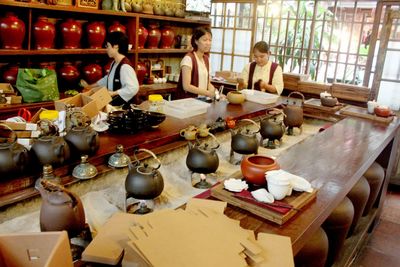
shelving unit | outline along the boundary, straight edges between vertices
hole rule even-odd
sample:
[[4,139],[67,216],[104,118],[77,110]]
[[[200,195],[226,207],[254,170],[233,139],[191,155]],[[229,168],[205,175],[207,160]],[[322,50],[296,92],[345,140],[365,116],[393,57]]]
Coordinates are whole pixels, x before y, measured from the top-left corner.
[[[129,43],[132,44],[132,48],[129,52],[129,58],[135,67],[139,59],[172,58],[182,58],[184,54],[190,51],[189,49],[181,49],[177,48],[165,49],[138,49],[138,32],[139,24],[142,23],[145,27],[150,22],[155,22],[161,25],[169,24],[176,34],[191,34],[194,27],[209,25],[209,22],[182,18],[153,15],[138,13],[122,12],[75,7],[76,6],[48,5],[43,3],[3,1],[0,4],[1,8],[0,17],[4,17],[7,12],[12,12],[25,23],[26,32],[23,44],[23,49],[16,50],[6,49],[0,49],[0,69],[10,63],[17,63],[22,67],[36,67],[39,63],[51,61],[59,65],[65,61],[77,62],[77,65],[97,62],[104,66],[108,60],[106,49],[90,49],[85,47],[85,22],[101,21],[105,23],[106,30],[112,22],[117,20],[126,27]],[[56,48],[40,50],[34,49],[33,26],[39,16],[45,16],[56,25]],[[82,47],[77,49],[61,49],[61,41],[59,35],[58,25],[61,21],[72,18],[82,23],[82,38],[81,43]]]

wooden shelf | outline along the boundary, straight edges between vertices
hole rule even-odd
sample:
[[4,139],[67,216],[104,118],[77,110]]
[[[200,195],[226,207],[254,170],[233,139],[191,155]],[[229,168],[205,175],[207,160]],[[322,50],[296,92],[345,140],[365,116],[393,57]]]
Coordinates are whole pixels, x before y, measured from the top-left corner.
[[[5,49],[0,49],[0,55],[5,56],[16,56],[27,55],[31,56],[40,55],[76,55],[83,54],[81,55],[98,54],[107,54],[106,49],[101,48],[101,49],[79,48],[77,49],[56,49],[28,50],[23,49],[19,50]],[[128,51],[129,54],[133,54],[136,52],[133,50]]]
[[154,54],[171,53],[187,53],[191,51],[190,49],[177,49],[173,48],[175,49],[141,49],[137,52],[140,54]]

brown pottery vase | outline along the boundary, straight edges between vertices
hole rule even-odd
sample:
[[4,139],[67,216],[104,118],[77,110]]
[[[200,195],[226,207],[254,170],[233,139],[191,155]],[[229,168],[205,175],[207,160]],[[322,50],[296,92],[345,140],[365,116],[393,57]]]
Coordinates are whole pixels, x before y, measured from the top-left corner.
[[155,24],[150,24],[149,27],[150,30],[147,32],[149,33],[147,39],[147,48],[152,49],[157,49],[159,44],[161,40],[161,33],[157,25]]
[[137,64],[136,73],[139,84],[142,85],[146,76],[148,70],[147,69],[146,64],[140,61]]
[[79,77],[80,77],[80,73],[76,66],[72,65],[72,63],[68,62],[64,62],[64,65],[59,69],[58,73],[63,81],[68,82],[66,83],[72,84],[78,81]]
[[161,31],[161,48],[166,49],[173,48],[174,44],[175,36],[175,32],[168,26],[164,26]]
[[258,155],[253,155],[251,156],[247,156],[242,160],[241,165],[241,169],[243,176],[247,182],[257,185],[265,185],[267,181],[265,171],[276,170],[280,168],[277,162],[272,158],[266,156]]
[[100,65],[96,64],[89,64],[83,67],[83,74],[85,81],[89,83],[90,84],[92,84],[96,82],[102,78],[102,69]]
[[16,84],[16,81],[18,73],[19,66],[17,65],[10,65],[6,67],[6,68],[3,72],[2,79],[3,77],[3,82],[12,84],[12,85]]
[[147,40],[149,34],[147,29],[144,27],[142,23],[139,24],[138,33],[138,47],[139,49],[143,49]]
[[108,33],[115,32],[122,32],[126,34],[126,27],[123,25],[119,23],[121,22],[117,21],[114,21],[108,28]]

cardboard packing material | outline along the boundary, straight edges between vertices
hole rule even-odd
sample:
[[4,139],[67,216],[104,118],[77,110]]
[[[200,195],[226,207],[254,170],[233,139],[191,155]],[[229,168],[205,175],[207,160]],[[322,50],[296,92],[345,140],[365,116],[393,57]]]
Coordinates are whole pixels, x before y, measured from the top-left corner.
[[72,267],[73,265],[68,236],[66,231],[61,231],[59,232],[50,232],[28,233],[24,234],[18,233],[4,235],[0,235],[0,266],[5,267]]
[[67,98],[55,101],[54,104],[57,111],[66,110],[66,105],[71,104],[77,107],[81,107],[83,112],[91,118],[95,117],[98,113],[100,111],[109,103],[110,103],[112,99],[109,94],[107,88],[104,87],[100,88],[96,88],[84,93],[80,93],[72,97]]
[[10,83],[0,83],[0,93],[2,93],[6,95],[7,96],[12,95],[16,95],[16,93],[13,87]]

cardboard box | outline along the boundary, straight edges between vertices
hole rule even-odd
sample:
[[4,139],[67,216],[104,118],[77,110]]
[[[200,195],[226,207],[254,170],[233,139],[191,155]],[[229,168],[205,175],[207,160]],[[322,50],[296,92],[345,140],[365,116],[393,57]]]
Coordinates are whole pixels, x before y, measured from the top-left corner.
[[58,232],[50,232],[28,233],[24,234],[16,233],[14,234],[0,235],[0,266],[9,267],[24,267],[28,266],[33,267],[72,267],[73,265],[68,236],[66,231],[62,231]]
[[3,120],[0,120],[0,123],[3,124],[7,125],[9,127],[13,130],[24,131],[24,130],[31,131],[36,131],[38,130],[37,125],[36,123],[15,122],[11,122]]
[[83,112],[91,118],[97,115],[99,111],[101,111],[112,99],[109,94],[106,88],[102,87],[104,88],[94,89],[88,92],[78,94],[72,97],[67,98],[55,101],[54,104],[57,111],[66,110],[66,106],[69,104],[73,104],[76,107],[81,107]]
[[2,93],[6,95],[7,96],[12,95],[16,95],[16,92],[13,87],[10,83],[0,83],[0,93]]

